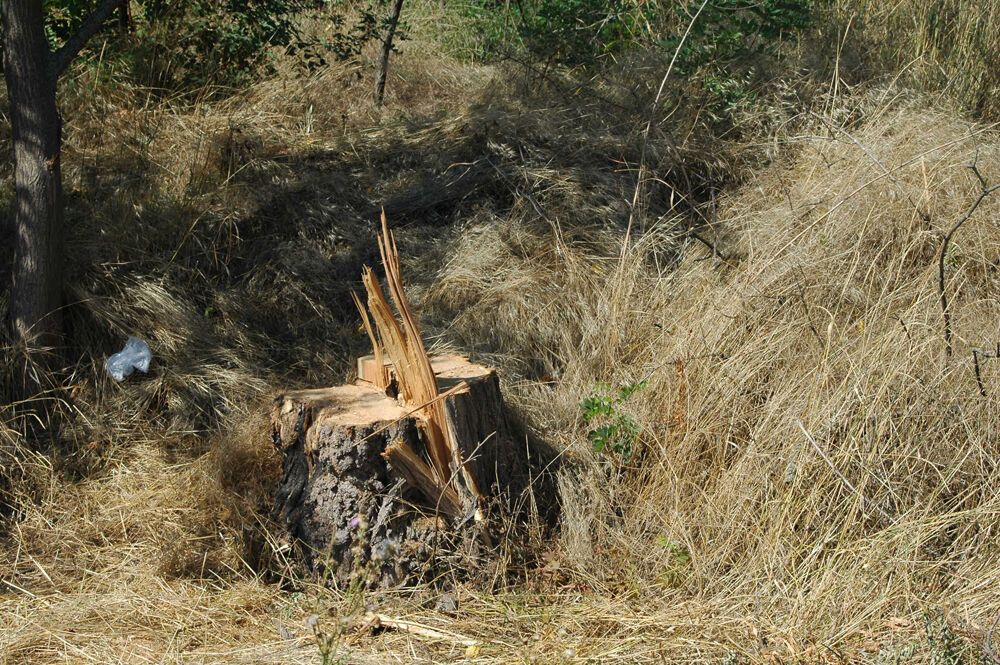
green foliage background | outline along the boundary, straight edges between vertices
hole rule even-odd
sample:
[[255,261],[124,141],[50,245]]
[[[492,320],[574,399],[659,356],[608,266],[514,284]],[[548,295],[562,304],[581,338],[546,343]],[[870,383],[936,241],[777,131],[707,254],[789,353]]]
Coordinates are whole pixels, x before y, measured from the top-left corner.
[[[236,86],[261,73],[269,71],[277,53],[292,54],[302,66],[313,68],[323,65],[329,58],[344,59],[356,57],[365,45],[383,35],[387,18],[387,0],[373,0],[363,3],[323,0],[145,0],[131,3],[131,15],[128,25],[113,16],[102,33],[105,40],[105,56],[118,58],[125,62],[136,81],[145,85],[176,90],[194,89],[207,85]],[[64,42],[98,4],[97,0],[46,0],[47,34],[54,49]],[[320,25],[320,30],[305,30],[308,20]]]

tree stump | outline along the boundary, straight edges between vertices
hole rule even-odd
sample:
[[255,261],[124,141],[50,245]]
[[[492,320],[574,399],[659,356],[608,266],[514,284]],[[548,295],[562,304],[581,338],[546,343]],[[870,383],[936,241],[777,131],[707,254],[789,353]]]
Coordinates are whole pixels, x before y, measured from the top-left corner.
[[[272,413],[272,438],[283,457],[283,476],[276,498],[275,515],[286,527],[300,558],[308,570],[344,584],[360,575],[368,586],[387,586],[416,581],[433,572],[438,561],[473,551],[488,535],[489,516],[518,496],[527,484],[527,457],[523,441],[517,441],[508,422],[496,372],[459,356],[431,357],[431,364],[458,453],[452,461],[455,472],[445,484],[424,460],[428,454],[423,412],[396,399],[393,367],[387,363],[384,374],[371,357],[359,359],[359,380],[355,385],[291,392],[276,397]],[[389,386],[379,387],[384,381],[370,382],[374,375],[391,377]]]

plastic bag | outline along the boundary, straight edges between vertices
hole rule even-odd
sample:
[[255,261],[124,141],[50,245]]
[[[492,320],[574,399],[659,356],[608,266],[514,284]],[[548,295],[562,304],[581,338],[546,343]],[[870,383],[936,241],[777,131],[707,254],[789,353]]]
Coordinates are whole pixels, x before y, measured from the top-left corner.
[[122,381],[136,369],[143,373],[147,373],[152,359],[152,352],[147,343],[137,337],[129,336],[123,350],[107,358],[105,365],[108,372],[115,381]]

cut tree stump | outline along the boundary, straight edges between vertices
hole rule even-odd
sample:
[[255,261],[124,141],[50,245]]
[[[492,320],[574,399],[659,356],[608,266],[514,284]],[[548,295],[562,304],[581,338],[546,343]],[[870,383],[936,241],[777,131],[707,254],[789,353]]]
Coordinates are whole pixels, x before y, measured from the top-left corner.
[[527,449],[511,432],[495,371],[455,355],[428,358],[414,312],[404,293],[395,243],[384,214],[378,244],[384,267],[389,298],[369,266],[361,274],[368,300],[353,295],[374,353],[358,360],[358,382],[353,385],[288,393],[277,397],[272,414],[272,440],[283,456],[283,477],[276,496],[275,515],[285,525],[305,567],[335,582],[385,586],[414,581],[433,572],[435,562],[473,552],[478,543],[490,546],[491,515],[506,513],[527,486]]
[[384,361],[381,369],[371,356],[359,360],[359,381],[353,385],[285,393],[276,398],[272,413],[272,440],[283,455],[283,476],[276,498],[275,515],[286,527],[305,568],[343,584],[361,576],[367,585],[388,586],[417,580],[433,573],[437,561],[469,554],[489,539],[490,517],[503,512],[526,486],[527,456],[523,442],[514,436],[507,418],[496,372],[460,356],[431,357],[430,362],[450,429],[449,436],[459,451],[451,460],[453,475],[445,485],[428,459],[425,412],[396,398],[394,366]]

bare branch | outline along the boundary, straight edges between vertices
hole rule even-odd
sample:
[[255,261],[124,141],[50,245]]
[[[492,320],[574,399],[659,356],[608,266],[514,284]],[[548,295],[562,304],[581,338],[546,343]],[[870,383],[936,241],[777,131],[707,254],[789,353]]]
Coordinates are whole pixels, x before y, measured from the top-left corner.
[[987,392],[982,378],[981,361],[987,359],[1000,360],[1000,342],[998,340],[995,351],[981,348],[972,348],[974,373],[980,395],[987,398]]
[[946,257],[949,244],[953,236],[971,217],[984,200],[991,194],[1000,189],[1000,183],[989,187],[985,178],[978,169],[977,160],[967,166],[975,174],[981,185],[981,190],[977,199],[948,232],[943,240],[939,257],[939,290],[940,302],[944,320],[944,337],[946,345],[946,353],[950,356],[953,352],[951,317],[946,289]]
[[987,393],[982,378],[979,357],[980,352],[977,348],[972,350],[973,357],[975,378],[979,389],[980,395],[983,397],[987,397]]
[[979,181],[983,189],[988,188],[988,183],[987,181],[978,168],[979,149],[977,148],[976,155],[972,163],[967,166],[972,171]]
[[104,0],[99,7],[92,12],[84,21],[76,33],[69,38],[59,49],[52,54],[51,65],[53,77],[58,78],[86,44],[101,28],[105,22],[112,14],[117,9],[129,0]]

